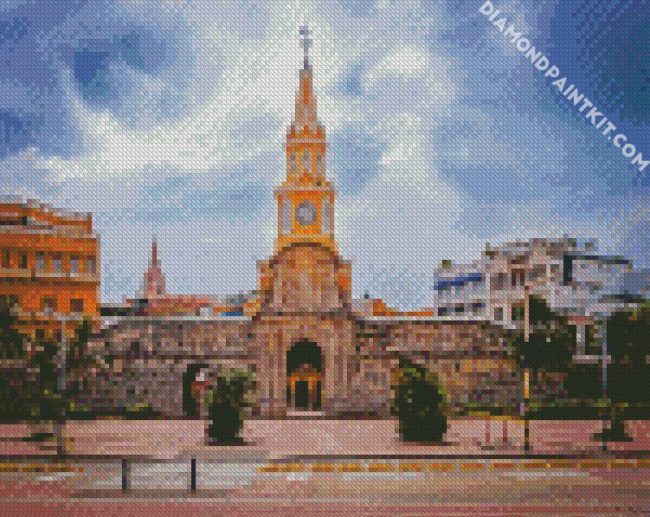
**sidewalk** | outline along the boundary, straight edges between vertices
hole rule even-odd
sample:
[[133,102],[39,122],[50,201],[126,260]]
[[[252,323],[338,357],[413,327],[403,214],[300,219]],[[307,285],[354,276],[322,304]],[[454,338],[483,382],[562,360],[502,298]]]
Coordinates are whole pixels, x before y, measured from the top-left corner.
[[[77,458],[137,457],[166,460],[191,456],[230,457],[234,460],[249,458],[270,461],[289,461],[297,459],[340,458],[472,458],[523,457],[523,422],[516,420],[459,419],[450,421],[444,444],[411,444],[400,441],[395,420],[252,420],[246,421],[243,436],[248,446],[209,446],[205,444],[205,421],[123,421],[119,420],[69,421],[64,431],[69,456]],[[601,442],[593,440],[593,434],[601,430],[601,421],[530,421],[530,457],[578,457],[602,455]],[[0,425],[0,459],[53,457],[57,454],[54,445],[22,441],[31,434],[26,424]],[[650,421],[632,421],[626,426],[633,442],[609,443],[607,449],[612,454],[642,456],[650,450]]]

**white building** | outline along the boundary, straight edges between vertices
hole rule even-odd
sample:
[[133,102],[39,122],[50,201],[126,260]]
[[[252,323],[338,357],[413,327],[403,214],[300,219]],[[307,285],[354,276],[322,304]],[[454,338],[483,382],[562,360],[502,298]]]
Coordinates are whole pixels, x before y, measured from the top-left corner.
[[524,315],[524,297],[525,285],[529,286],[531,294],[543,297],[554,311],[573,317],[590,319],[608,314],[634,302],[636,293],[626,292],[626,278],[632,274],[632,263],[623,257],[617,256],[597,255],[594,241],[581,241],[567,237],[556,239],[545,239],[539,238],[495,246],[487,245],[480,259],[471,264],[454,264],[444,260],[435,273],[434,296],[434,314],[446,319],[484,318],[492,322],[513,328],[522,326]]

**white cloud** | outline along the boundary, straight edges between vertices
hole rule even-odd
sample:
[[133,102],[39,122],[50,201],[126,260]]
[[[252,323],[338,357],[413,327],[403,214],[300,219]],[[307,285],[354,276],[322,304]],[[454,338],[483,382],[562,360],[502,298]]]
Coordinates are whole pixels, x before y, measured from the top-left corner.
[[[189,109],[179,116],[157,124],[127,124],[115,111],[91,109],[79,96],[69,75],[63,77],[69,103],[82,137],[78,157],[43,157],[35,147],[4,161],[0,168],[14,173],[51,172],[50,183],[63,185],[58,198],[63,206],[76,208],[75,195],[86,199],[79,208],[97,210],[105,272],[104,293],[126,294],[139,284],[151,233],[159,234],[170,285],[177,291],[229,292],[256,287],[255,260],[270,255],[276,230],[272,187],[283,178],[283,143],[292,115],[302,57],[297,28],[305,22],[311,23],[315,41],[311,52],[320,117],[330,133],[354,123],[384,147],[376,175],[358,194],[339,196],[337,203],[337,235],[343,256],[353,260],[356,293],[368,288],[390,298],[404,278],[399,271],[414,271],[409,294],[421,290],[417,303],[425,303],[430,293],[429,275],[443,257],[466,262],[477,258],[486,240],[496,242],[541,235],[574,233],[590,236],[605,233],[601,218],[584,225],[575,222],[572,213],[556,213],[552,202],[496,204],[490,200],[481,208],[440,172],[442,153],[457,166],[499,166],[524,173],[531,169],[529,153],[499,135],[490,112],[468,107],[463,67],[443,47],[431,51],[431,42],[446,25],[435,3],[378,0],[372,16],[348,16],[328,3],[275,0],[261,4],[264,12],[260,18],[245,14],[238,3],[218,2],[168,3],[168,25],[178,15],[190,28],[186,44],[193,59],[192,65],[169,69],[171,74],[188,73],[179,92]],[[268,185],[268,205],[250,215],[213,213],[185,222],[135,222],[130,219],[141,201],[140,194],[153,174],[181,176],[195,174],[187,189],[215,188],[222,181]],[[143,88],[131,101],[135,116],[149,116],[143,105],[153,105],[177,83],[166,78],[136,73],[133,80]],[[362,95],[345,95],[336,90],[342,75],[359,66]],[[523,7],[513,3],[500,5],[518,29],[527,30]],[[158,1],[123,2],[126,7],[143,16],[162,5]],[[443,133],[467,121],[476,123],[475,134],[467,136]],[[517,52],[494,27],[489,27],[505,50]],[[173,190],[160,206],[189,193]],[[449,137],[438,147],[431,143],[431,133]],[[522,64],[514,55],[503,62],[508,69]],[[396,272],[394,284],[384,283],[383,271]],[[540,169],[547,173],[553,164],[538,156]],[[232,174],[242,163],[247,165],[246,178]],[[563,138],[550,136],[544,140],[559,147]],[[38,195],[37,188],[20,191]]]
[[371,69],[363,77],[364,91],[374,95],[382,88],[387,88],[387,81],[396,80],[401,80],[423,85],[417,92],[425,100],[435,100],[437,105],[443,104],[448,106],[454,99],[454,86],[449,69],[449,64],[439,57],[434,57],[423,44],[397,44]]

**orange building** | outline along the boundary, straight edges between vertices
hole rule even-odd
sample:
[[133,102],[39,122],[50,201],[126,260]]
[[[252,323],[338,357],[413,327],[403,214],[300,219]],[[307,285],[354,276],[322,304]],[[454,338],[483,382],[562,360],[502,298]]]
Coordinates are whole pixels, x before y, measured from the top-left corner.
[[[0,297],[5,297],[17,306],[20,330],[34,339],[55,339],[59,338],[62,319],[81,321],[85,317],[94,317],[98,315],[98,299],[100,282],[99,269],[99,248],[98,237],[94,234],[91,214],[70,213],[30,200],[24,202],[18,198],[0,198]],[[68,323],[66,327],[68,336],[73,333],[78,324]]]

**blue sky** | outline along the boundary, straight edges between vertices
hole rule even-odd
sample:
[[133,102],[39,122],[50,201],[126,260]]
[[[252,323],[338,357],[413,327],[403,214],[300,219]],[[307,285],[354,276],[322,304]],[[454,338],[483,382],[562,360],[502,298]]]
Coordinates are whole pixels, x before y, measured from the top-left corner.
[[[650,170],[641,174],[584,120],[478,11],[482,0],[253,1],[125,0],[80,1],[4,0],[0,2],[0,186],[2,192],[40,199],[60,207],[93,212],[102,247],[102,298],[115,302],[138,288],[152,233],[158,236],[169,287],[176,292],[231,293],[256,288],[256,261],[270,254],[275,233],[275,208],[271,189],[283,178],[283,138],[291,117],[301,58],[297,28],[307,20],[316,36],[312,54],[321,120],[327,128],[329,141],[328,170],[338,187],[337,236],[342,255],[353,261],[354,293],[367,291],[403,307],[431,304],[433,269],[443,257],[466,262],[477,258],[485,243],[564,234],[597,239],[603,251],[628,254],[639,266],[649,266],[650,226]],[[649,157],[650,153],[650,0],[522,1],[493,2]]]

